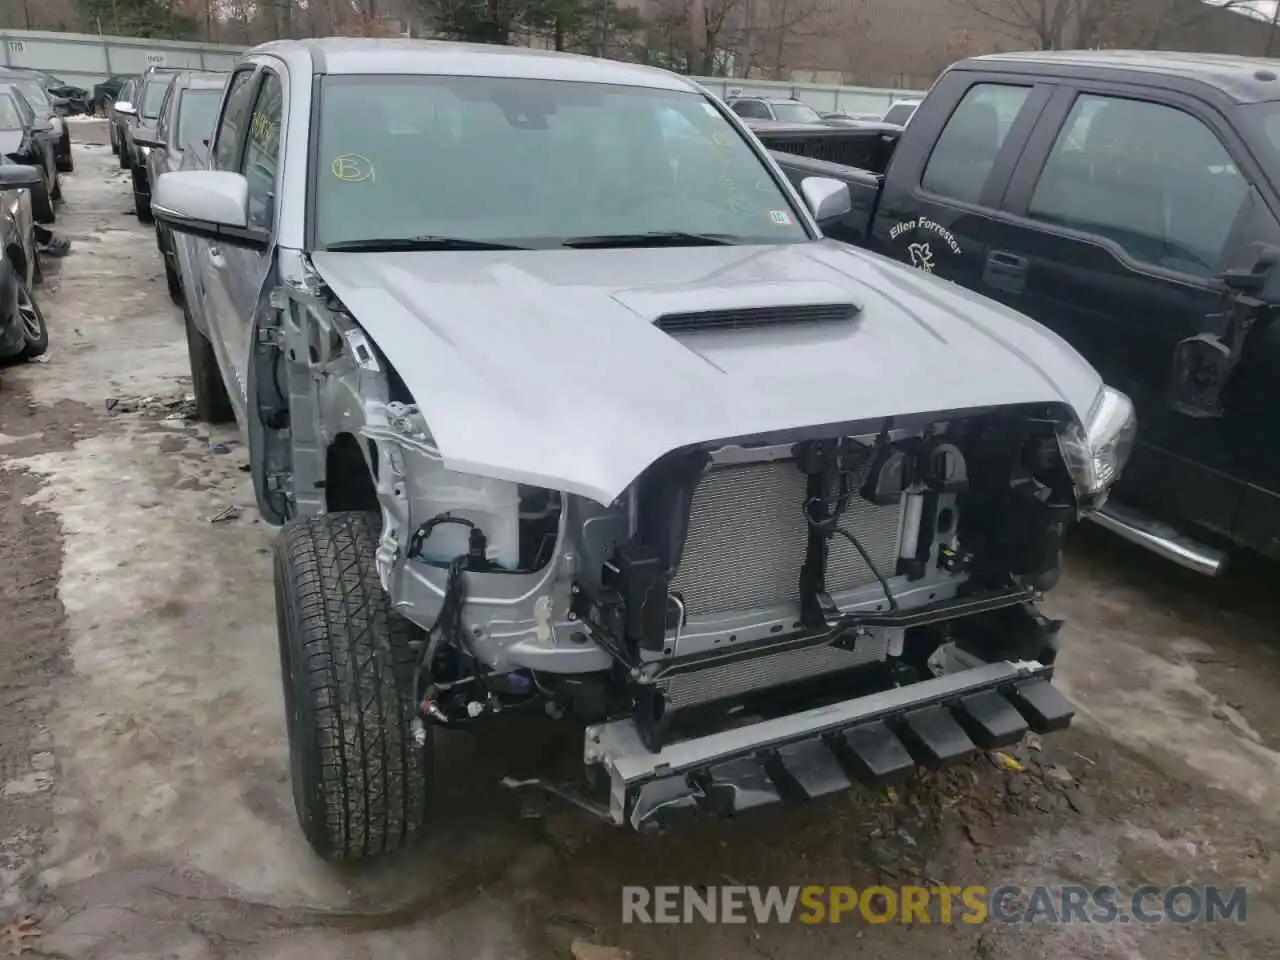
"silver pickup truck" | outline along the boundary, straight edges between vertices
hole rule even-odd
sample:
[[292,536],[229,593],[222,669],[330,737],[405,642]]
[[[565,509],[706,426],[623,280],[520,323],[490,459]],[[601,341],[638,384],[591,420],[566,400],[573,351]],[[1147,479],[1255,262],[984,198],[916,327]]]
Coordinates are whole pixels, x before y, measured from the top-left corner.
[[1067,725],[1073,709],[1051,683],[1060,627],[1035,605],[1060,574],[1064,531],[1105,499],[1133,444],[1133,407],[1060,339],[1024,317],[954,285],[822,237],[815,221],[848,209],[845,186],[815,177],[793,188],[757,140],[727,108],[690,79],[631,64],[503,47],[350,39],[270,43],[249,51],[230,76],[205,169],[163,173],[151,198],[156,219],[177,234],[196,402],[206,419],[236,418],[247,435],[259,512],[280,529],[274,556],[278,624],[296,811],[315,851],[337,861],[398,847],[428,824],[432,734],[531,708],[582,726],[584,775],[570,783],[534,779],[508,784],[550,790],[618,824],[654,830],[687,812],[737,813],[762,803],[881,783]]

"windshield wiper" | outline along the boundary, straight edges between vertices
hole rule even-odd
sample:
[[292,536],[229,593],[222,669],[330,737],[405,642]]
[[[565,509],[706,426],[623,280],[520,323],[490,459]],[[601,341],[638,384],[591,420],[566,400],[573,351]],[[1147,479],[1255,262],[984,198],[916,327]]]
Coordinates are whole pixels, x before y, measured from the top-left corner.
[[709,234],[672,231],[662,232],[654,232],[598,235],[575,237],[562,241],[562,246],[574,248],[609,248],[729,245],[736,239],[730,234]]
[[441,236],[374,238],[335,242],[327,245],[325,249],[334,252],[385,252],[408,251],[451,251],[517,250],[530,249],[515,244]]

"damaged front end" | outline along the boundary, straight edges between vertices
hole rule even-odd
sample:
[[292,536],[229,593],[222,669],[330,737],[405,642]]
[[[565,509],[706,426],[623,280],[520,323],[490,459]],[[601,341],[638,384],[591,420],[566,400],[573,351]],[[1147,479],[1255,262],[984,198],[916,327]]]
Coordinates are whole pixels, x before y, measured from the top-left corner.
[[428,631],[416,697],[425,724],[461,725],[538,700],[587,724],[585,756],[591,786],[582,796],[617,823],[649,828],[679,810],[739,811],[770,800],[819,795],[857,782],[880,786],[910,774],[918,764],[937,765],[1067,725],[1073,709],[1050,684],[1061,625],[1038,613],[1035,600],[1060,576],[1064,534],[1080,512],[1080,476],[1061,452],[1073,419],[1054,409],[1001,409],[879,424],[877,429],[708,445],[671,453],[650,467],[613,504],[447,471],[414,407],[391,404],[387,430],[365,430],[376,444],[384,533],[378,563],[398,608]]
[[[1123,395],[1105,389],[1083,424],[1064,403],[954,410],[712,441],[666,453],[607,505],[580,495],[449,469],[421,410],[392,366],[333,300],[297,289],[282,312],[284,333],[259,337],[263,357],[284,363],[289,386],[290,498],[299,512],[359,506],[382,513],[377,571],[397,611],[421,628],[410,679],[416,736],[425,739],[431,726],[465,726],[531,706],[584,724],[584,784],[536,783],[622,824],[649,830],[688,810],[732,814],[767,802],[816,796],[858,783],[879,787],[931,767],[1067,726],[1074,710],[1051,684],[1061,624],[1040,614],[1036,600],[1060,577],[1065,531],[1083,512],[1098,505],[1123,466],[1132,438],[1132,409]],[[341,484],[332,450],[348,449],[371,480],[365,499]],[[312,343],[307,351],[284,349],[286,343]]]

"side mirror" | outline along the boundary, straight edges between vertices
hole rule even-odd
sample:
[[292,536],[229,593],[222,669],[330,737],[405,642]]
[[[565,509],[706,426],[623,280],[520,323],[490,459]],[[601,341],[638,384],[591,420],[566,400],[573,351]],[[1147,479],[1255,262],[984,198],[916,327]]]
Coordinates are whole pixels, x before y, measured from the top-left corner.
[[819,223],[837,219],[849,213],[852,209],[852,199],[847,184],[835,179],[822,177],[806,177],[800,184],[801,193],[810,212]]
[[123,100],[116,100],[113,106],[114,111],[122,116],[133,117],[137,115],[136,109],[131,102]]
[[165,142],[159,138],[156,127],[140,125],[135,128],[133,135],[133,140],[136,145],[142,146],[154,149],[165,147]]
[[44,184],[44,178],[42,172],[36,166],[15,164],[0,164],[0,189],[6,190],[23,189],[33,189]]
[[151,210],[158,223],[177,232],[214,240],[232,246],[266,249],[269,239],[265,232],[248,227],[248,184],[243,174],[225,171],[194,170],[163,173],[152,188]]

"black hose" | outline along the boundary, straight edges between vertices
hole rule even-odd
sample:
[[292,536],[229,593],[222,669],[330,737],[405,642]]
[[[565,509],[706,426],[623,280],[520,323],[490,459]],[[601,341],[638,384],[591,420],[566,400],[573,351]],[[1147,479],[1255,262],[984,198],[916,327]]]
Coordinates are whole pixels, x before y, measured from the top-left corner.
[[891,611],[898,612],[900,608],[896,598],[893,594],[888,581],[871,558],[868,552],[854,534],[841,526],[833,526],[830,532],[842,536],[852,544],[881,586]]

